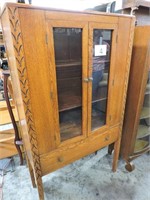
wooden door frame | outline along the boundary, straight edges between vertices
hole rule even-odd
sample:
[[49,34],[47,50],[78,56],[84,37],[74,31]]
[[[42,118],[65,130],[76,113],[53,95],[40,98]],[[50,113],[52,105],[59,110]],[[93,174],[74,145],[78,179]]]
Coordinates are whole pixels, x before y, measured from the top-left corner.
[[[83,80],[87,78],[88,74],[88,22],[69,21],[63,20],[46,20],[47,22],[47,44],[48,54],[51,56],[48,56],[49,60],[50,71],[51,75],[51,89],[50,93],[51,93],[53,97],[52,101],[53,105],[53,114],[54,112],[53,119],[54,117],[53,124],[54,124],[53,131],[54,131],[56,148],[59,147],[64,146],[68,144],[77,142],[86,138],[87,136],[87,93],[88,87],[87,83],[83,81]],[[56,69],[55,59],[54,44],[53,32],[53,28],[59,28],[57,27],[70,28],[80,28],[83,30],[82,35],[82,135],[77,136],[64,141],[61,141],[60,135],[59,122],[59,115],[57,91]]]
[[91,77],[92,77],[92,61],[93,43],[93,30],[96,29],[108,30],[112,30],[112,43],[111,47],[110,64],[109,74],[108,91],[107,111],[106,120],[106,124],[103,126],[93,131],[91,131],[91,114],[92,108],[91,110],[92,100],[92,82],[89,82],[88,85],[88,136],[90,136],[92,132],[92,134],[99,134],[109,129],[110,125],[110,119],[111,121],[114,119],[111,119],[111,110],[110,103],[112,100],[112,96],[111,94],[113,89],[116,89],[112,86],[114,85],[115,71],[115,57],[117,46],[117,41],[116,43],[117,37],[118,24],[112,23],[105,23],[89,22],[89,68],[88,72],[89,72],[88,76]]

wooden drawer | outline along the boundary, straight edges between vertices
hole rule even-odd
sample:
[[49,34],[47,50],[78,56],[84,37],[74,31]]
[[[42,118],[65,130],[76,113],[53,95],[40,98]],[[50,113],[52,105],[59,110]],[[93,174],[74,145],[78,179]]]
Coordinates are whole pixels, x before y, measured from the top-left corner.
[[90,137],[86,139],[70,145],[71,144],[66,145],[66,146],[53,151],[47,154],[41,155],[40,158],[42,173],[43,175],[47,175],[46,174],[62,167],[73,162],[74,161],[79,159],[100,149],[105,146],[116,141],[119,136],[119,126],[116,127],[111,129],[103,133],[96,136],[95,135],[91,135]]

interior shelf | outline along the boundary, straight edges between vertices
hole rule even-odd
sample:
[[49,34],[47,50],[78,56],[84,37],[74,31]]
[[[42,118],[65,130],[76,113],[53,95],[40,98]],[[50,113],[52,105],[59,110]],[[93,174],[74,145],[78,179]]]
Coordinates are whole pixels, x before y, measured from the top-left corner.
[[81,135],[81,125],[78,121],[75,123],[64,123],[60,124],[60,128],[61,138],[62,141],[73,138],[74,137]]
[[134,153],[137,153],[141,151],[145,148],[149,146],[149,142],[148,141],[137,139],[139,140],[136,140],[134,151]]
[[59,111],[61,112],[67,110],[73,109],[81,106],[82,104],[82,100],[80,95],[68,94],[63,94],[65,95],[60,95],[59,98]]
[[59,67],[64,67],[77,66],[81,66],[82,62],[81,61],[71,60],[64,60],[66,61],[62,60],[64,61],[60,61],[56,63],[56,66]]
[[[61,60],[63,61],[56,62],[56,66],[59,67],[63,67],[66,66],[64,67],[77,66],[81,66],[82,64],[82,62],[81,61],[71,60]],[[102,63],[108,63],[111,61],[109,60],[102,60]]]
[[150,135],[150,128],[147,126],[143,125],[139,125],[137,133],[137,139],[145,137],[149,135]]
[[143,107],[142,110],[140,117],[140,119],[142,119],[149,118],[150,116],[150,112],[149,107]]
[[[0,111],[7,110],[7,106],[6,101],[2,100],[1,102],[0,100]],[[14,105],[11,105],[12,109],[16,107]],[[12,104],[12,100],[10,100],[11,104]]]
[[[75,96],[74,94],[70,95],[72,94],[65,94],[67,95],[63,94],[65,95],[60,96],[59,107],[59,112],[60,112],[76,108],[82,106],[82,101],[81,96]],[[96,96],[98,97],[94,97],[92,101],[92,103],[93,103],[105,100],[107,99],[106,96]]]
[[15,137],[14,133],[6,134],[8,133],[1,134],[0,132],[0,142],[7,142],[14,139]]
[[90,125],[92,125],[91,129],[92,127],[92,131],[93,131],[99,128],[100,127],[104,126],[104,125],[106,122],[106,114],[102,112],[98,111],[100,112],[94,113],[92,113],[92,124]]

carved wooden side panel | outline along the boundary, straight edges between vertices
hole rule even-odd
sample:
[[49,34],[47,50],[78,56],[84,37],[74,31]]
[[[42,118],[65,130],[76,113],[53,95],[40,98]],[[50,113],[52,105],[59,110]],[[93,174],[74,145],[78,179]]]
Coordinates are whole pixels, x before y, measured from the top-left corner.
[[26,121],[28,129],[28,131],[31,147],[33,160],[34,168],[35,175],[38,188],[40,197],[40,199],[44,199],[42,183],[42,178],[41,180],[42,175],[38,151],[38,147],[36,135],[36,132],[33,118],[31,104],[29,88],[28,78],[25,60],[24,56],[24,52],[22,38],[20,24],[19,19],[18,8],[14,7],[8,7],[8,11],[10,24],[11,28],[11,32],[13,43],[14,50],[16,62],[16,67],[17,67],[20,85],[23,102],[25,115],[26,117]]
[[[114,147],[114,152],[113,167],[113,171],[116,171],[117,167],[118,158],[120,149],[121,137],[123,125],[124,114],[125,112],[126,99],[128,83],[130,67],[130,63],[132,51],[133,42],[134,30],[134,25],[135,21],[133,20],[131,20],[130,29],[130,34],[128,46],[128,51],[126,63],[126,70],[124,86],[123,100],[122,105],[123,105],[121,115],[121,122],[119,126],[119,134],[118,141],[115,142]],[[111,146],[109,150],[112,151]]]
[[128,48],[128,52],[126,66],[127,64],[127,70],[125,76],[125,81],[124,85],[125,83],[124,92],[123,103],[123,107],[121,119],[121,128],[120,133],[122,133],[122,127],[124,116],[125,110],[126,100],[127,92],[129,77],[130,65],[132,50],[133,45],[134,29],[135,25],[133,24],[135,24],[135,20],[132,19],[130,29],[130,34]]

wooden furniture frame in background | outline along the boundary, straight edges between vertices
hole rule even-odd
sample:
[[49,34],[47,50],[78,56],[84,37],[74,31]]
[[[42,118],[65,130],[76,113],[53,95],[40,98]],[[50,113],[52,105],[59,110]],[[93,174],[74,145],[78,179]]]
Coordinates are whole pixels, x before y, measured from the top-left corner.
[[[8,110],[12,123],[14,130],[14,144],[18,152],[20,159],[20,165],[23,165],[23,157],[21,147],[23,144],[21,139],[20,138],[19,131],[16,120],[13,113],[12,107],[10,103],[9,94],[10,93],[12,98],[13,98],[13,94],[11,81],[10,80],[8,81],[9,76],[10,78],[10,71],[6,70],[7,71],[3,71],[4,79],[4,93],[7,106]],[[9,93],[8,91],[9,89]]]
[[[147,82],[148,78],[148,73],[150,70],[150,46],[149,48],[150,42],[150,26],[137,26],[135,29],[133,48],[132,58],[131,63],[131,67],[129,81],[129,85],[127,95],[127,99],[125,113],[123,128],[121,147],[121,151],[120,153],[123,158],[126,162],[126,168],[128,171],[132,171],[135,167],[132,163],[131,161],[146,152],[150,151],[150,144],[144,140],[142,140],[150,135],[150,133],[148,129],[141,137],[142,128],[140,131],[139,127],[140,119],[148,118],[148,115],[144,116],[146,117],[141,116],[144,103],[144,99],[145,95],[149,95],[150,94],[150,90],[146,91]],[[150,112],[150,108],[146,108],[149,110]],[[150,114],[149,112],[149,116],[150,118]]]

